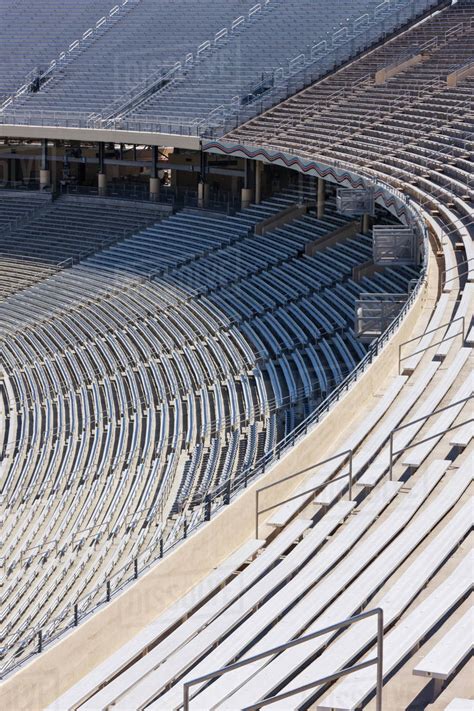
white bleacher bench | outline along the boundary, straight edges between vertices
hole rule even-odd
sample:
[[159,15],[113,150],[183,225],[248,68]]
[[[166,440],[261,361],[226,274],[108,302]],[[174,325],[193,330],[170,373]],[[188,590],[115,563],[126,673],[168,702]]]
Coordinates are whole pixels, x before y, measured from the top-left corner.
[[[454,571],[389,633],[384,638],[384,652],[383,669],[384,677],[388,675],[430,632],[462,599],[472,589],[474,582],[474,551],[465,555]],[[335,687],[333,691],[317,705],[318,711],[350,711],[360,705],[376,686],[373,670],[364,670],[353,674]]]
[[[404,376],[397,376],[390,385],[387,390],[367,416],[350,436],[348,443],[349,448],[358,446],[389,408],[408,379]],[[331,476],[337,471],[343,461],[342,457],[320,467],[316,467],[313,475],[301,483],[293,494],[296,495],[324,483]],[[267,523],[276,527],[283,527],[303,504],[306,499],[302,497],[282,505],[270,518]],[[316,498],[317,502],[322,501],[322,492],[319,492]],[[329,501],[325,501],[326,505],[333,502],[334,496]],[[348,482],[342,481],[343,488]],[[314,493],[309,497],[314,499]],[[436,370],[436,365],[433,370]]]
[[[100,704],[106,704],[109,699],[114,699],[118,688],[128,683],[133,684],[157,664],[155,657],[165,658],[181,645],[187,642],[205,624],[206,620],[211,620],[234,601],[237,596],[241,594],[278,559],[281,554],[309,527],[310,521],[298,520],[286,530],[285,535],[271,543],[246,569],[206,602],[201,607],[149,653],[120,675],[117,680],[113,681],[99,692],[100,684],[93,683],[93,673],[96,681],[98,676],[92,672],[86,689],[89,697],[93,691],[97,692],[90,701],[85,702],[84,709],[93,708]],[[119,662],[121,668],[129,665],[133,658],[127,645],[106,662],[109,677],[115,676]],[[160,617],[162,631],[173,628],[173,620],[166,612]],[[157,639],[157,624],[155,622],[145,634],[149,638]],[[142,643],[143,634],[136,637],[136,643]],[[178,609],[183,610],[183,601],[177,601]],[[60,705],[52,708],[61,709]],[[263,542],[258,541],[259,548]],[[256,542],[252,541],[254,548]]]
[[450,446],[456,446],[462,448],[466,448],[469,443],[474,435],[474,426],[472,422],[468,422],[463,426],[456,430],[455,430],[450,438]]
[[471,605],[458,622],[448,629],[446,633],[433,648],[413,669],[413,675],[429,677],[439,681],[443,681],[449,678],[462,663],[465,658],[471,653],[474,643],[474,609]]
[[[296,605],[281,623],[280,638],[277,626],[251,650],[253,654],[288,640],[288,635],[297,636],[298,630],[310,633],[339,619],[345,619],[360,609],[385,580],[389,578],[401,563],[420,543],[458,499],[470,481],[469,472],[463,471],[457,473],[426,511],[416,514],[417,510],[441,478],[448,465],[448,461],[440,460],[432,464],[407,496],[385,521],[385,525],[372,533],[364,547],[355,548],[351,556],[339,566],[326,584],[340,589],[338,596],[309,627],[304,625],[305,615],[315,616],[325,600],[324,584]],[[229,697],[231,707],[242,708],[271,693],[286,679],[291,679],[284,691],[298,688],[343,666],[368,643],[376,630],[370,620],[359,624],[343,635],[312,663],[312,659],[318,650],[314,643],[283,653],[261,667],[259,673],[254,673],[253,665],[247,668],[248,680],[235,678],[236,671],[216,682],[198,698],[205,706],[211,692],[221,699],[233,688],[235,693]],[[454,518],[416,559],[379,603],[384,611],[384,624],[388,626],[395,620],[436,571],[448,554],[456,548],[472,526],[472,513],[469,501]],[[352,566],[358,565],[361,571],[358,578],[347,586],[343,569],[353,557]],[[291,697],[294,709],[307,698],[308,692]],[[322,638],[318,644],[324,650],[328,645],[330,635]],[[286,701],[274,705],[280,711],[284,711]],[[289,624],[292,616],[297,622],[294,628]],[[299,669],[304,670],[294,677],[294,672]],[[388,539],[392,541],[389,545],[384,545]],[[392,540],[397,531],[399,536]],[[379,551],[374,557],[374,549]]]
[[474,699],[455,698],[446,706],[444,711],[474,711]]
[[[450,367],[436,385],[430,390],[430,394],[415,412],[411,411],[410,422],[414,422],[420,418],[427,416],[434,410],[453,384],[470,355],[470,348],[461,348]],[[390,453],[387,446],[371,464],[358,482],[362,486],[374,487],[390,466]],[[424,421],[419,421],[398,431],[393,438],[393,452],[401,450],[409,444],[423,425]],[[426,371],[437,362],[433,361],[426,366]]]
[[[461,384],[461,386],[451,398],[448,404],[448,409],[444,410],[432,423],[428,430],[420,439],[425,440],[420,444],[408,450],[402,458],[402,463],[407,466],[415,467],[419,466],[441,439],[442,433],[452,426],[459,414],[462,413],[461,420],[472,419],[472,413],[473,401],[466,401],[464,400],[472,395],[473,385],[469,379]],[[473,424],[471,421],[471,428]]]
[[248,541],[185,595],[170,607],[154,622],[87,675],[60,697],[49,707],[47,711],[59,711],[73,704],[79,704],[111,677],[127,666],[132,660],[140,655],[146,647],[172,627],[181,619],[188,615],[211,594],[217,590],[248,560],[254,557],[263,544],[263,541],[255,540]]

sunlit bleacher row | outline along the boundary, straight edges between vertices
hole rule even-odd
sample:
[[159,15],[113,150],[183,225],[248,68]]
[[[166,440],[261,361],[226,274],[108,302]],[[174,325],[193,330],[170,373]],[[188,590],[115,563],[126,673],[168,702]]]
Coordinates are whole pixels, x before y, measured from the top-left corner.
[[[415,268],[396,268],[354,281],[353,268],[372,259],[371,237],[358,234],[306,258],[303,246],[349,222],[330,209],[321,221],[312,213],[261,237],[253,233],[254,225],[297,201],[315,201],[314,180],[308,183],[230,217],[187,210],[147,228],[29,288],[7,296],[0,307],[3,383],[7,427],[3,430],[2,492],[9,542],[2,559],[9,578],[6,587],[8,639],[21,645],[24,631],[70,612],[70,605],[85,594],[100,595],[100,585],[134,556],[146,563],[159,541],[172,534],[172,517],[202,501],[209,488],[248,468],[284,436],[355,367],[366,351],[353,334],[354,302],[361,291],[408,293],[408,282],[418,274]],[[62,231],[74,221],[75,210],[86,210],[89,219],[81,219],[81,233],[101,224],[93,215],[97,200],[68,200],[53,202],[47,214]],[[15,245],[31,242],[21,225]],[[139,216],[127,207],[130,229]],[[114,220],[104,215],[110,230],[117,229]],[[123,215],[117,210],[115,218],[124,228]],[[45,554],[51,562],[45,569],[41,562]],[[41,503],[33,509],[28,503],[34,499]],[[52,600],[49,590],[61,592]]]
[[[178,61],[185,60],[187,53],[195,54],[202,43],[211,38],[224,26],[230,25],[241,12],[247,13],[253,3],[248,0],[236,3],[232,0],[225,0],[212,7],[211,13],[191,0],[129,0],[134,4],[124,18],[99,38],[79,52],[64,66],[59,64],[39,93],[25,94],[9,108],[17,110],[30,107],[34,110],[85,112],[100,112],[120,98],[126,98],[130,90],[149,77],[155,80],[170,69]],[[64,46],[59,49],[67,49],[67,41]]]
[[[193,590],[51,705],[50,709],[82,709],[129,708],[180,709],[183,698],[183,683],[238,660],[242,660],[349,617],[365,607],[380,606],[388,632],[384,640],[384,674],[401,665],[406,680],[415,666],[408,656],[421,644],[423,655],[433,656],[437,649],[429,635],[444,620],[437,638],[449,636],[453,618],[470,618],[472,601],[467,598],[473,586],[472,535],[472,442],[463,454],[453,454],[448,434],[436,444],[425,460],[410,469],[409,479],[387,481],[373,490],[367,498],[352,501],[338,500],[337,494],[288,523],[272,541],[250,540],[214,571],[200,590]],[[253,662],[212,682],[192,686],[191,697],[197,708],[244,708],[268,697],[305,686],[355,661],[366,648],[373,658],[376,625],[369,619],[338,636],[334,632],[281,653]],[[352,708],[364,704],[375,688],[375,671],[369,668],[340,682],[329,698],[310,689],[290,698],[291,708],[305,708],[311,700],[317,708]],[[467,631],[450,650],[452,673],[456,674],[469,656],[473,640]],[[453,398],[453,379],[446,373],[430,373],[437,392]],[[465,375],[468,349],[461,349],[453,360]],[[408,395],[402,392],[393,398],[392,413],[400,410]],[[396,690],[398,702],[408,706],[413,697]],[[434,659],[432,668],[440,672],[446,659]],[[275,521],[288,520],[288,512],[277,511]],[[287,710],[289,701],[285,698],[276,707]],[[359,440],[368,435],[369,428],[360,428]],[[411,421],[424,407],[407,416]],[[383,419],[377,434],[383,434]],[[407,467],[399,466],[399,475]]]
[[[204,119],[213,111],[216,119],[223,115],[245,111],[245,103],[251,99],[251,94],[268,91],[290,73],[315,61],[318,51],[322,54],[332,46],[338,46],[340,62],[358,47],[359,40],[370,46],[370,39],[358,37],[358,32],[369,27],[371,21],[384,20],[384,31],[389,32],[406,21],[418,8],[402,3],[387,3],[382,7],[378,1],[352,0],[330,4],[305,0],[296,4],[272,1],[266,9],[268,17],[256,15],[255,19],[234,36],[218,51],[193,68],[168,89],[148,99],[129,115],[132,120],[145,124],[147,119],[165,118],[193,120],[197,118]],[[278,85],[276,89],[284,98],[287,89]],[[296,59],[293,65],[288,66],[288,58]],[[376,28],[371,41],[377,40]]]
[[[278,533],[266,541],[250,539],[209,575],[207,579],[100,664],[52,704],[49,709],[182,709],[184,683],[231,663],[245,659],[328,626],[367,608],[380,607],[384,614],[384,693],[388,709],[395,704],[407,707],[418,698],[431,699],[433,692],[424,674],[440,677],[442,683],[433,694],[458,709],[459,689],[470,689],[471,634],[455,631],[472,619],[473,562],[472,557],[473,500],[472,425],[443,434],[443,430],[472,418],[472,335],[467,339],[451,339],[414,358],[401,376],[394,372],[377,394],[377,405],[368,411],[362,403],[356,427],[352,427],[342,447],[354,451],[353,472],[357,484],[351,502],[340,497],[347,493],[347,480],[330,483],[339,473],[345,456],[328,463],[296,490],[307,495],[279,507],[266,522]],[[267,698],[305,687],[343,667],[375,656],[376,625],[367,619],[338,636],[333,632],[283,652],[250,663],[211,682],[199,683],[191,689],[191,703],[198,708],[245,708]],[[317,692],[312,687],[274,704],[278,708],[354,709],[372,703],[376,680],[374,668],[367,668]],[[391,482],[386,479],[389,468],[389,437],[394,428],[411,424],[397,433],[393,451],[424,441],[395,455]],[[454,317],[461,307],[454,298],[448,308],[442,298],[425,329],[429,331],[442,308],[444,318]],[[458,278],[470,292],[460,264]],[[314,496],[314,486],[328,484]]]

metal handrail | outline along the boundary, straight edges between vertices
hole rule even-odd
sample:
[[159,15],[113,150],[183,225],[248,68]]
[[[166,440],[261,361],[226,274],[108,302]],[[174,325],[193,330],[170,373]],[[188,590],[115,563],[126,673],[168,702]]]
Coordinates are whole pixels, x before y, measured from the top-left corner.
[[397,455],[405,451],[416,447],[428,441],[442,436],[448,432],[474,421],[474,417],[456,425],[453,425],[440,432],[425,438],[415,443],[412,443],[403,447],[398,450],[394,451],[393,446],[394,435],[398,432],[420,422],[425,422],[432,417],[456,406],[464,404],[474,398],[474,394],[460,400],[438,409],[428,414],[410,422],[400,426],[391,431],[390,436],[390,454],[389,479],[393,480],[393,458]]
[[347,628],[353,624],[373,616],[377,616],[377,653],[375,657],[341,669],[334,673],[317,679],[312,682],[286,692],[261,700],[256,703],[246,707],[245,711],[253,711],[303,692],[333,681],[371,666],[376,666],[376,694],[375,711],[382,711],[383,673],[383,649],[384,613],[382,608],[374,608],[301,637],[277,646],[191,680],[183,683],[183,711],[189,711],[190,699],[190,689],[195,685],[218,678],[227,673],[305,643],[334,631]]
[[[456,264],[455,267],[451,267],[451,268],[442,272],[442,276],[453,269],[457,267],[463,266],[468,264],[474,261],[474,257],[472,257]],[[465,276],[465,274],[469,274],[470,268],[469,266],[464,274],[457,274],[449,279],[444,279],[442,283],[444,286],[449,283],[456,280],[461,276]]]
[[[463,315],[430,330],[424,332],[420,335],[403,342],[399,346],[399,351],[398,374],[401,375],[400,367],[402,361],[409,359],[416,355],[423,353],[430,349],[456,337],[461,335],[464,342],[465,334],[465,316]],[[408,344],[421,339],[425,336],[452,325],[458,321],[462,321],[462,330],[459,332],[451,336],[444,336],[441,340],[429,345],[402,358],[401,355],[402,347]]]
[[[350,501],[352,497],[353,471],[353,450],[349,449],[316,463],[307,468],[294,473],[256,490],[255,509],[255,538],[259,539],[259,516],[292,501],[324,488],[329,484],[349,477],[349,485],[348,496]],[[318,467],[343,457],[344,459],[339,466],[343,466],[346,462],[347,458],[349,459],[349,470],[347,473],[332,479],[328,482],[324,482],[305,491],[290,497],[264,509],[259,509],[259,497],[262,492],[310,471]]]

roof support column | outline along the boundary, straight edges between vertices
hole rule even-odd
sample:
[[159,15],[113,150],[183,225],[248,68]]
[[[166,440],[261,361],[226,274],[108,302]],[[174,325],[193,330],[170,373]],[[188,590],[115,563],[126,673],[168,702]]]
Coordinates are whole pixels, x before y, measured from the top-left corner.
[[200,158],[200,171],[198,185],[198,208],[205,208],[208,206],[209,198],[209,187],[207,179],[208,177],[208,156],[205,152],[201,151]]
[[48,143],[47,139],[43,139],[41,143],[41,152],[40,175],[40,190],[43,190],[49,187],[51,183],[48,154]]
[[241,192],[241,198],[242,208],[245,208],[249,206],[253,199],[254,172],[255,162],[245,158],[244,167],[244,186]]
[[99,158],[98,184],[98,189],[99,195],[105,195],[107,191],[107,176],[105,170],[105,145],[102,141],[99,144],[98,160]]
[[325,180],[322,178],[318,178],[317,185],[317,218],[321,220],[324,216],[325,210]]
[[160,184],[158,176],[158,146],[152,146],[151,151],[151,161],[150,184],[149,188],[150,192],[150,200],[157,201],[159,197],[159,190]]

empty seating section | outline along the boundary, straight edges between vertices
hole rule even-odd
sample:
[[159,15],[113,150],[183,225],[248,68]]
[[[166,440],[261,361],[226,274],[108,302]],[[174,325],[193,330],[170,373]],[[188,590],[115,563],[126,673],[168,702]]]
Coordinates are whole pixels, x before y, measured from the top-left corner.
[[[343,56],[345,46],[350,52],[350,41],[354,45],[355,26],[353,22],[368,12],[370,16],[380,3],[364,0],[352,0],[329,4],[320,0],[302,0],[297,3],[289,3],[282,0],[272,0],[263,12],[254,15],[252,21],[242,24],[242,30],[234,34],[227,44],[205,58],[169,88],[148,99],[129,115],[143,123],[148,119],[188,119],[205,118],[214,110],[216,120],[231,112],[234,99],[234,110],[245,110],[245,104],[253,91],[259,92],[258,87],[269,88],[280,75],[276,70],[282,67],[286,76],[288,69],[288,58],[299,58],[295,65],[301,67],[312,60],[308,48],[324,42],[330,46],[333,34],[339,32],[340,51]],[[403,3],[392,3],[387,10],[387,29],[394,20]],[[285,96],[285,89],[277,88]]]
[[[77,708],[85,709],[179,708],[183,698],[183,683],[238,659],[242,660],[348,617],[363,607],[381,606],[387,631],[384,670],[386,675],[417,644],[422,644],[434,626],[444,619],[444,626],[450,626],[450,614],[472,589],[472,495],[471,449],[454,461],[437,459],[413,471],[408,482],[386,482],[361,503],[339,501],[312,522],[302,517],[289,524],[246,569],[192,613],[184,616],[177,628],[167,612],[53,703],[48,709]],[[372,644],[377,630],[370,619],[337,636],[333,632],[309,643],[244,666],[211,682],[191,687],[191,700],[197,708],[244,708],[274,694],[301,687],[353,662]],[[358,704],[364,700],[375,686],[374,668],[358,673],[356,688]],[[291,708],[304,708],[313,697],[316,691],[309,690],[291,698]],[[323,701],[321,708],[338,708],[337,703]],[[449,443],[446,437],[439,452],[449,452]],[[455,560],[445,572],[446,560],[455,554]],[[288,698],[276,706],[288,709]],[[151,639],[161,639],[149,648]],[[185,600],[180,608],[185,614]],[[397,572],[403,561],[402,574]]]
[[[10,275],[11,290],[0,305],[1,363],[7,427],[3,430],[2,491],[8,530],[14,533],[5,551],[8,596],[7,633],[19,645],[25,637],[23,631],[66,614],[77,597],[91,602],[101,594],[100,586],[135,556],[145,565],[159,540],[172,542],[183,520],[215,484],[226,482],[273,449],[355,366],[366,352],[353,333],[354,299],[362,291],[391,290],[408,293],[408,282],[418,274],[414,267],[390,269],[356,283],[352,278],[353,268],[372,257],[371,235],[357,234],[310,257],[304,256],[304,244],[324,236],[345,224],[330,201],[324,219],[317,220],[312,206],[306,215],[261,237],[253,233],[254,224],[303,198],[313,205],[316,188],[312,178],[232,217],[187,209],[157,223],[130,205],[123,211],[97,198],[60,198],[18,225],[4,245],[11,255],[41,256],[45,264],[72,257],[75,264],[27,287],[19,282],[15,267]],[[40,560],[54,550],[54,561],[44,569]],[[61,579],[61,596],[48,598]],[[13,594],[24,588],[28,593],[21,601]],[[44,605],[32,606],[40,591]],[[115,234],[115,242],[108,247],[103,241]],[[84,250],[100,250],[84,258]]]
[[[58,64],[37,91],[22,94],[6,107],[4,121],[24,120],[24,116],[42,115],[60,122],[60,114],[67,112],[69,126],[83,115],[94,121],[117,120],[132,127],[145,122],[164,125],[166,121],[195,130],[204,118],[207,127],[221,123],[224,117],[235,115],[268,91],[274,103],[298,88],[306,69],[321,75],[405,24],[429,8],[440,4],[434,0],[343,0],[330,4],[322,0],[301,0],[297,3],[288,3],[283,0],[266,0],[256,4],[247,0],[212,3],[197,3],[192,0],[129,0],[124,17],[76,50],[69,62]],[[48,48],[47,35],[40,40]],[[290,83],[296,73],[296,84]]]
[[108,244],[126,236],[157,218],[157,211],[145,211],[139,207],[113,205],[100,200],[74,200],[64,197],[54,202],[25,194],[20,197],[0,196],[0,301],[19,290],[47,277],[63,267],[75,262]]
[[155,81],[178,61],[184,61],[188,53],[196,53],[200,44],[210,39],[225,26],[229,26],[241,12],[246,13],[254,3],[246,0],[237,3],[233,0],[226,0],[212,5],[212,10],[191,0],[128,0],[134,4],[125,17],[82,51],[64,66],[59,63],[48,82],[35,94],[24,95],[9,108],[34,110],[60,111],[81,112],[102,112],[115,102],[126,99],[130,91],[146,80]]
[[[447,232],[464,244],[464,271],[470,282],[474,278],[472,201],[474,197],[472,178],[472,109],[473,79],[468,76],[454,88],[447,85],[447,77],[453,67],[467,63],[471,57],[474,34],[474,8],[470,0],[461,0],[456,5],[436,15],[353,64],[230,134],[227,139],[257,145],[267,145],[318,156],[321,160],[338,161],[395,185],[428,209],[431,230],[436,233],[442,220],[451,225]],[[422,60],[379,85],[375,79],[377,71],[407,57],[418,52]],[[454,286],[456,264],[449,240],[444,240],[443,248],[447,272],[447,292]]]
[[[159,221],[149,212],[70,198],[25,205],[11,195],[0,201],[0,458],[5,626],[0,672],[36,650],[38,628],[48,636],[103,599],[107,581],[125,581],[131,560],[142,570],[202,515],[204,498],[216,485],[229,484],[273,450],[354,368],[367,351],[353,332],[355,301],[362,293],[409,293],[420,268],[404,265],[372,270],[372,231],[324,241],[351,221],[337,213],[332,191],[327,190],[324,217],[316,217],[316,178],[300,175],[277,194],[230,215],[188,208]],[[446,708],[469,708],[466,658],[472,653],[473,526],[472,355],[473,284],[472,77],[449,87],[445,77],[472,56],[474,1],[461,0],[227,135],[224,143],[245,144],[290,153],[341,166],[401,191],[427,223],[430,234],[427,298],[419,298],[414,338],[399,351],[407,357],[399,363],[384,349],[386,372],[365,381],[366,398],[341,420],[325,450],[334,456],[294,483],[293,499],[261,514],[259,531],[153,621],[102,661],[48,706],[48,710],[182,709],[184,683],[239,660],[247,665],[191,687],[191,708],[243,709],[292,691],[270,708],[354,709],[372,705],[377,681],[373,666],[315,688],[314,681],[376,656],[377,629],[373,617],[261,659],[252,657],[372,608],[383,610],[383,664],[384,708],[411,708],[442,692]],[[193,120],[245,93],[256,75],[265,76],[300,43],[308,46],[377,5],[369,0],[337,3],[270,1],[248,18],[251,2],[238,5],[247,19],[208,48],[166,87],[147,97],[130,116],[140,122],[165,116]],[[119,98],[105,54],[124,53],[140,34],[144,53],[125,81],[133,91],[144,76],[158,76],[174,64],[178,16],[184,54],[208,37],[209,17],[194,4],[136,0],[124,16],[36,94],[18,100],[23,107],[70,109],[76,102],[95,112]],[[308,212],[259,236],[255,225],[298,202]],[[211,23],[229,26],[237,3],[218,2]],[[409,56],[408,66],[381,80],[380,70],[399,66]],[[393,224],[393,218],[377,207],[376,221]],[[169,27],[157,21],[164,6]],[[345,476],[350,451],[351,485]],[[306,245],[320,247],[308,257]],[[319,27],[307,20],[318,13]]]
[[0,107],[4,100],[23,85],[29,74],[30,81],[40,72],[45,72],[51,61],[56,59],[62,51],[67,51],[71,43],[82,38],[83,34],[114,7],[112,0],[82,0],[76,3],[64,3],[58,0],[49,0],[41,5],[41,13],[27,0],[1,0],[0,5],[1,22],[0,29],[0,60],[2,67],[0,82]]
[[[472,397],[472,344],[458,336],[438,346],[443,330],[422,344],[437,346],[410,360],[405,373],[388,379],[376,402],[348,433],[344,444],[353,451],[354,501],[341,501],[348,480],[329,482],[342,471],[340,459],[330,463],[300,485],[299,492],[328,482],[327,488],[273,512],[267,522],[277,529],[267,552],[286,534],[294,540],[294,525],[309,526],[303,538],[262,575],[259,568],[250,587],[243,582],[238,599],[222,590],[151,647],[152,629],[147,629],[59,698],[50,708],[181,708],[184,682],[376,606],[383,610],[385,627],[383,672],[387,707],[407,706],[424,691],[425,677],[414,673],[413,652],[421,646],[420,672],[433,673],[440,653],[445,663],[437,673],[447,681],[461,673],[470,642],[456,633],[456,622],[472,608],[466,598],[472,590],[472,428],[461,427],[457,436],[449,428],[472,418],[472,400],[461,405],[458,400]],[[433,308],[431,322],[435,328],[462,314],[469,333],[473,306],[469,260],[472,218],[469,153],[470,112],[461,106],[471,92],[468,80],[453,90],[439,87],[452,65],[464,61],[472,38],[472,3],[460,2],[365,58],[229,135],[226,139],[337,160],[405,190],[427,215],[437,247],[451,266],[453,281]],[[295,393],[314,390],[314,374],[322,370],[318,385],[321,392],[342,375],[345,360],[355,347],[348,325],[351,306],[359,290],[394,290],[410,270],[388,271],[356,282],[352,279],[353,255],[370,254],[370,240],[359,235],[322,250],[310,259],[300,254],[305,242],[318,228],[312,213],[259,238],[255,263],[248,236],[239,242],[248,259],[235,258],[235,281],[223,289],[222,257],[230,248],[237,257],[237,242],[208,256],[214,266],[194,281],[193,297],[213,304],[213,314],[226,314],[257,355],[266,394],[280,408],[286,398],[285,423],[297,414]],[[297,689],[375,654],[375,624],[367,619],[339,635],[331,634],[191,688],[191,704],[199,708],[245,708],[277,694]],[[365,669],[328,687],[300,692],[290,699],[291,708],[352,709],[371,701],[375,686],[375,669]],[[374,85],[374,71],[394,63],[408,47],[418,46],[438,35],[423,61],[389,80],[387,86]],[[249,426],[241,462],[255,446],[256,429]],[[260,209],[267,218],[271,200],[239,214],[245,222]],[[394,453],[389,457],[390,432],[404,424],[394,439]],[[267,423],[267,433],[282,426],[278,415]],[[335,229],[340,224],[330,205],[326,217]],[[189,284],[195,263],[182,266]],[[369,107],[381,107],[367,127]],[[373,77],[352,90],[347,89],[369,73]],[[329,96],[345,86],[347,90],[330,104]],[[189,460],[188,471],[203,455],[199,451]],[[408,98],[398,113],[392,102]],[[435,646],[430,638],[434,631],[441,636]],[[436,408],[446,408],[435,418],[429,417]],[[289,708],[286,698],[274,708]],[[216,455],[212,443],[207,463]],[[263,271],[257,266],[263,258],[267,265]],[[419,319],[429,331],[429,318]],[[152,627],[163,628],[159,617]],[[286,297],[278,296],[283,283]],[[385,479],[390,466],[393,480]]]

